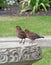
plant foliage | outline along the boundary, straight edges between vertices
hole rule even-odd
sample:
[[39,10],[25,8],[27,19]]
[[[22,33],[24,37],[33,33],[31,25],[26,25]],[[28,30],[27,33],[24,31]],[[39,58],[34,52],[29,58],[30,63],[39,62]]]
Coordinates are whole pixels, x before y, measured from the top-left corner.
[[[49,4],[51,0],[26,0],[28,1],[23,1],[21,6],[22,8],[21,7],[21,12],[23,12],[29,9],[29,11],[30,9],[32,13],[33,13],[39,10],[40,12],[40,10],[43,11],[47,12],[47,7],[50,7],[50,4]],[[28,5],[25,5],[26,4]]]
[[0,0],[0,8],[2,9],[6,7],[7,7],[7,1],[5,0]]

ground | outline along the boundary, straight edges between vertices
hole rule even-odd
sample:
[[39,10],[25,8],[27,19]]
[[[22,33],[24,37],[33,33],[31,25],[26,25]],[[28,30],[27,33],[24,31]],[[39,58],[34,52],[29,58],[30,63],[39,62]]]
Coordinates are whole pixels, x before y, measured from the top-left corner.
[[[15,30],[16,25],[18,25],[22,27],[23,29],[27,28],[33,32],[35,32],[41,35],[45,35],[48,36],[46,35],[51,36],[51,17],[49,16],[42,16],[28,17],[21,17],[7,16],[0,16],[0,37],[5,37],[12,36],[16,36],[16,28]],[[41,49],[43,50],[42,55],[42,59],[34,63],[33,65],[51,65],[51,48],[44,48],[46,49]]]

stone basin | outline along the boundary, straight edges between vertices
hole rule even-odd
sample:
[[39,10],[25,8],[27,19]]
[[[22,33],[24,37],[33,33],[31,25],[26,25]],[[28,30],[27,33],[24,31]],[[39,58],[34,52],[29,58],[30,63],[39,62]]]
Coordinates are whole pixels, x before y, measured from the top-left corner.
[[28,39],[27,38],[24,44],[22,43],[20,43],[20,39],[18,38],[0,38],[0,65],[32,65],[32,63],[42,58],[42,51],[40,47],[37,43],[28,43],[31,41]]

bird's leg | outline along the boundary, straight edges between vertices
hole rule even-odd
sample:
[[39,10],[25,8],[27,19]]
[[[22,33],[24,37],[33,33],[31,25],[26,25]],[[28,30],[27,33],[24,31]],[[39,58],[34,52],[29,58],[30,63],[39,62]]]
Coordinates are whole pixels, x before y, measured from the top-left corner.
[[37,42],[34,41],[36,40],[32,40],[31,42],[32,44]]
[[25,43],[25,39],[23,39],[23,45]]
[[33,41],[32,39],[32,43],[33,45]]
[[29,42],[31,45],[32,41],[32,40],[30,40]]
[[33,40],[31,40],[30,43],[33,44]]
[[24,39],[21,39],[20,43],[22,43],[22,40]]

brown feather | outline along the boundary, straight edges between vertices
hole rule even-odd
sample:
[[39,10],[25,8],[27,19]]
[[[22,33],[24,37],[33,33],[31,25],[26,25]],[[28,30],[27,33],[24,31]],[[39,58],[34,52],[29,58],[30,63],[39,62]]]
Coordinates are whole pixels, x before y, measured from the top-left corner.
[[38,34],[31,32],[30,31],[26,29],[25,31],[26,37],[32,40],[34,40],[38,38],[45,38],[43,36],[39,36]]

